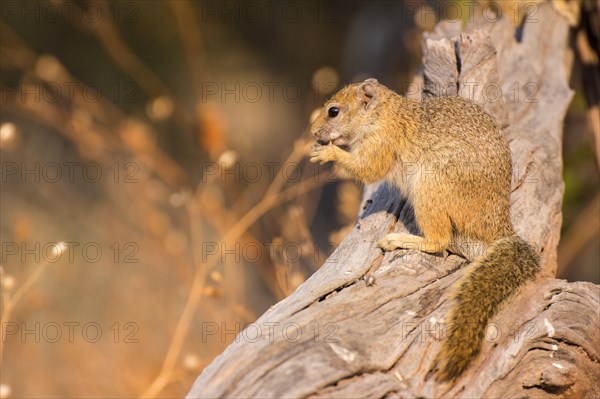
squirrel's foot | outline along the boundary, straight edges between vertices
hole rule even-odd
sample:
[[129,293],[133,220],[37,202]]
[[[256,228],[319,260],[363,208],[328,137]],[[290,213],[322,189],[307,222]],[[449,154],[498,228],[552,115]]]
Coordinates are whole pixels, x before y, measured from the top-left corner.
[[438,243],[427,240],[423,237],[405,233],[388,233],[378,242],[378,246],[385,251],[392,251],[396,249],[409,249],[426,252],[427,253],[433,253],[444,252],[444,256],[448,256],[446,251],[447,245],[442,245]]
[[317,143],[313,145],[312,150],[310,156],[310,163],[317,163],[323,164],[329,161],[334,161],[337,159],[336,154],[336,148],[333,144],[327,145],[322,145]]
[[409,234],[397,233],[388,233],[377,243],[378,247],[385,251],[392,251],[398,249],[417,249],[414,243],[414,236]]

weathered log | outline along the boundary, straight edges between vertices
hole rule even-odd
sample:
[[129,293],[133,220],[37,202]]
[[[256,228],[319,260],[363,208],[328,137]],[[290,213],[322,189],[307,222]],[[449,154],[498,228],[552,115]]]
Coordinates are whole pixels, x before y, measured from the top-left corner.
[[[388,231],[416,230],[411,207],[397,191],[385,185],[367,186],[365,207],[354,229],[319,270],[287,298],[267,311],[201,373],[187,397],[514,397],[599,397],[600,355],[600,287],[590,283],[572,283],[543,277],[530,284],[509,300],[490,324],[480,355],[454,386],[437,383],[429,371],[445,332],[444,320],[451,306],[448,290],[467,272],[466,261],[455,255],[441,256],[403,250],[384,254],[375,244]],[[566,62],[568,25],[549,3],[543,3],[534,21],[526,21],[517,34],[509,21],[471,24],[467,33],[452,37],[458,25],[442,25],[425,39],[423,77],[423,95],[462,95],[480,104],[505,128],[515,163],[511,211],[516,230],[538,247],[542,257],[544,277],[553,277],[556,269],[556,249],[560,230],[563,187],[561,157],[562,122],[572,93],[567,84],[570,66]],[[491,93],[499,87],[503,96]]]

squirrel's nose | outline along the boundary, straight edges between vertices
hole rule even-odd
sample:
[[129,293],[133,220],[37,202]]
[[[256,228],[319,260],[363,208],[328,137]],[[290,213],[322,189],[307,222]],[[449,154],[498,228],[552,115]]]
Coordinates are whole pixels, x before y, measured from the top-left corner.
[[313,135],[316,137],[318,142],[320,141],[327,142],[331,139],[329,139],[329,134],[328,132],[323,130],[324,129],[317,129],[314,133]]

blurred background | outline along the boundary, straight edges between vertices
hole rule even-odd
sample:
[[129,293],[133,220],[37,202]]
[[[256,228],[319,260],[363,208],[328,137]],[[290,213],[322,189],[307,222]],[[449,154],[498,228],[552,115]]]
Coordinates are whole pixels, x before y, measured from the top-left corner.
[[[249,323],[296,288],[320,266],[356,221],[362,187],[326,168],[318,168],[307,163],[307,127],[312,113],[341,85],[370,76],[402,93],[420,66],[421,33],[445,18],[467,21],[476,11],[463,2],[408,1],[404,2],[329,1],[325,2],[161,1],[14,1],[1,1],[0,43],[1,69],[0,159],[2,169],[0,214],[2,327],[0,397],[182,397],[197,375]],[[559,278],[600,282],[600,219],[599,178],[589,107],[589,62],[599,64],[593,42],[576,14],[571,39],[575,59],[570,85],[576,92],[565,121],[563,150],[565,189],[562,236],[559,251]],[[522,13],[505,2],[482,2],[508,16]]]

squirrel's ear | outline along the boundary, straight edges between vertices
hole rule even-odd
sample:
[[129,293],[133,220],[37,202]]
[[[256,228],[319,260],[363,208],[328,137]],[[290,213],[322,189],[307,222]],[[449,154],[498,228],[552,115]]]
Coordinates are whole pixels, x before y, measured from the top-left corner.
[[378,81],[373,78],[369,78],[359,85],[357,92],[357,96],[367,110],[373,109],[377,105],[378,101],[378,95],[376,87]]

